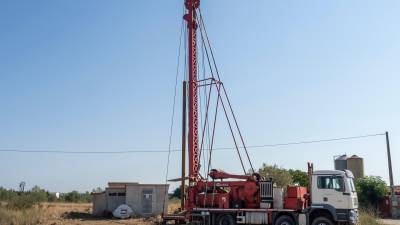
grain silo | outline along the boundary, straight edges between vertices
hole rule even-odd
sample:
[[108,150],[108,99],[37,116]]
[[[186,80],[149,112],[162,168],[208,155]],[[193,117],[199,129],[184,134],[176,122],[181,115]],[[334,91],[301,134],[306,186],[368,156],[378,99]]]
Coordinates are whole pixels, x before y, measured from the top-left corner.
[[347,165],[347,160],[348,158],[346,154],[338,156],[337,156],[334,161],[334,164],[335,170],[340,170],[342,171],[347,169],[348,168]]
[[363,158],[360,157],[356,155],[349,157],[345,154],[335,157],[335,158],[334,162],[335,170],[350,170],[353,174],[355,178],[355,179],[360,178],[364,176],[364,167]]
[[354,175],[355,179],[364,177],[364,167],[363,158],[360,157],[356,155],[353,155],[347,159],[347,169],[351,171]]

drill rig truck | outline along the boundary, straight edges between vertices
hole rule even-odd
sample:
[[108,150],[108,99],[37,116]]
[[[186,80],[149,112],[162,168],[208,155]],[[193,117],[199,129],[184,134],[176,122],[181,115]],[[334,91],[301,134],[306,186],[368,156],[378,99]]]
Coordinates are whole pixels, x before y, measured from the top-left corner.
[[[219,73],[200,9],[200,0],[185,0],[185,14],[183,18],[186,22],[186,63],[187,80],[183,82],[183,98],[182,173],[181,182],[182,200],[181,211],[173,214],[163,214],[163,223],[218,225],[251,224],[284,225],[353,225],[357,223],[358,217],[358,208],[357,194],[353,183],[354,176],[350,171],[324,170],[314,171],[312,163],[308,164],[309,186],[305,187],[298,186],[276,187],[272,178],[261,176],[255,172],[228,95]],[[216,169],[211,169],[211,158],[213,150],[217,112],[220,107],[225,117],[237,152],[243,169],[243,175],[232,174]],[[203,53],[203,60],[208,62],[210,77],[198,78],[199,70],[198,60],[199,50]],[[201,165],[207,169],[204,175],[200,174],[200,157],[206,153],[208,157],[206,165]],[[217,98],[214,102],[216,106],[214,111],[210,109],[212,93],[213,89]],[[188,154],[188,174],[186,177],[186,146]],[[243,162],[248,159],[251,170],[247,170]],[[198,101],[203,94],[204,101]],[[205,110],[198,110],[203,105]],[[205,141],[208,133],[209,142]],[[199,118],[202,112],[204,117]],[[203,87],[205,91],[199,91]]]

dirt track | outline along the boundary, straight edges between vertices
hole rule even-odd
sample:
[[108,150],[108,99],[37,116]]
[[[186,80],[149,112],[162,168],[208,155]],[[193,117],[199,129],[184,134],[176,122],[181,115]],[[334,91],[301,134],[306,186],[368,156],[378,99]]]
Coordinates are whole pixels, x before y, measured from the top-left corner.
[[400,220],[396,220],[384,219],[385,220],[380,220],[386,225],[400,225]]

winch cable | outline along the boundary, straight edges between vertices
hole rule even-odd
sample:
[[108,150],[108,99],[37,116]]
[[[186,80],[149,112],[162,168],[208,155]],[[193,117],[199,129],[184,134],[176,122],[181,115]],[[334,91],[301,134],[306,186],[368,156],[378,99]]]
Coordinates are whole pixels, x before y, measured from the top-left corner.
[[[222,98],[221,97],[220,92],[221,90],[220,85],[216,85],[216,86],[218,93],[218,99],[221,100],[221,104],[223,108],[225,116],[227,120],[228,125],[230,130],[231,135],[235,145],[235,148],[237,152],[241,165],[243,169],[243,172],[246,173],[246,169],[245,169],[244,165],[240,152],[238,144],[237,144],[233,129],[231,125],[231,123],[225,107],[225,105]],[[205,47],[207,59],[209,64],[212,77],[212,78],[216,79],[215,78],[213,71],[212,66],[206,45],[204,39],[203,31],[205,28],[204,23],[202,23],[202,21],[198,19],[198,23],[200,28],[201,39]],[[214,68],[217,72],[216,64],[214,60]],[[211,47],[211,46],[209,43],[210,53],[212,52]],[[222,82],[218,82],[219,84]],[[219,77],[218,73],[217,76]],[[201,19],[201,14],[200,17]]]
[[[204,48],[200,48],[202,49],[201,54],[202,52],[201,64],[202,62],[202,71],[203,79],[206,79],[206,70],[205,61]],[[207,123],[206,138],[207,136],[206,142],[207,140],[207,144],[206,145],[208,150],[210,147],[210,124],[208,118],[205,122]],[[206,159],[208,156],[209,151],[202,150],[205,151],[203,158]],[[210,88],[208,98],[211,99],[212,93],[211,95],[212,88],[211,90],[212,85],[210,85]],[[204,161],[204,169],[205,177],[207,172],[206,167],[206,161]],[[204,88],[204,96],[207,96],[207,90],[208,89]]]
[[[165,185],[169,184],[168,183],[168,176],[169,170],[170,158],[172,147],[172,142],[173,132],[175,113],[176,98],[177,92],[177,87],[179,74],[180,60],[182,42],[182,38],[184,30],[184,21],[182,20],[180,32],[179,43],[177,61],[174,90],[173,99],[172,111],[170,127],[169,141],[168,148],[168,152],[166,168],[165,179]],[[163,214],[165,211],[165,206],[168,199],[168,190],[169,189],[165,188],[164,199],[163,210]]]
[[[248,152],[239,126],[234,112],[230,101],[228,97],[227,92],[223,84],[222,85],[222,89],[227,100],[230,111],[234,120],[235,125],[241,141],[249,163],[251,168],[254,174],[254,168]],[[211,56],[214,66],[218,79],[219,80],[221,80],[215,58],[213,53],[212,48],[206,29],[202,15],[200,7],[198,9],[200,20],[199,18],[200,23],[200,27],[202,39],[204,42],[203,32],[204,30],[204,34],[206,41],[207,39],[208,48],[209,46]],[[222,102],[222,104],[224,108],[224,104]]]
[[[213,72],[212,65],[214,65],[214,68],[217,74],[218,80],[216,86],[218,93],[218,98],[220,98],[222,107],[226,118],[231,135],[241,164],[244,174],[246,174],[246,170],[243,161],[242,157],[240,153],[239,146],[236,140],[233,127],[232,126],[228,113],[221,95],[221,85],[217,84],[221,84],[219,75],[215,60],[213,56],[212,49],[206,33],[205,26],[202,20],[201,11],[199,10],[200,19],[197,19],[200,29],[201,39],[205,46],[205,39],[207,39],[208,45],[208,47],[213,60],[213,64],[211,64],[210,57],[207,48],[204,49],[206,49],[206,53],[207,59],[209,64],[212,77],[215,79]],[[249,162],[252,169],[254,172],[254,169],[251,162],[249,156],[248,158]],[[243,144],[244,149],[247,151],[247,150]],[[238,129],[237,123],[236,125],[236,129]],[[233,114],[233,111],[231,111],[231,114]]]
[[[253,173],[254,173],[254,168],[248,152],[240,129],[234,112],[229,99],[225,88],[223,83],[222,82],[222,87],[230,109],[232,115],[238,132],[244,149],[249,163]],[[218,69],[215,58],[213,53],[212,48],[206,29],[203,19],[200,7],[198,10],[199,11],[201,27],[202,27],[204,31],[204,35],[206,38],[210,52],[211,56],[215,69],[218,79],[219,81],[220,79],[220,77]]]
[[[207,193],[208,190],[209,174],[211,167],[212,152],[214,141],[216,126],[218,112],[219,98],[218,96],[217,101],[214,116],[212,133],[210,147],[209,155],[208,160],[207,170],[206,177],[206,188],[204,202],[204,206],[205,208]],[[212,192],[212,195],[214,195],[215,189],[215,185]]]

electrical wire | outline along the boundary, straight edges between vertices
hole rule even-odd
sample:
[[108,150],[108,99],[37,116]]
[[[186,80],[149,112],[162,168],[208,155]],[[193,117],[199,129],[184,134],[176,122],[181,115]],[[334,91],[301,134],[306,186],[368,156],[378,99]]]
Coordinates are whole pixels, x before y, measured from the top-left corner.
[[[145,153],[156,153],[181,152],[181,149],[176,148],[172,148],[169,150],[137,150],[115,151],[74,151],[52,150],[34,150],[12,149],[0,149],[0,152],[31,153],[41,153],[64,154],[122,154]],[[355,136],[341,137],[337,138],[321,139],[305,141],[300,141],[281,143],[271,144],[255,145],[245,146],[249,149],[253,149],[270,148],[284,146],[298,145],[319,143],[328,142],[347,141],[357,139],[361,139],[385,135],[385,133],[378,133],[374,134],[371,134]],[[236,147],[219,147],[215,148],[212,148],[212,150],[229,150],[236,149]],[[211,149],[203,149],[208,151]]]

